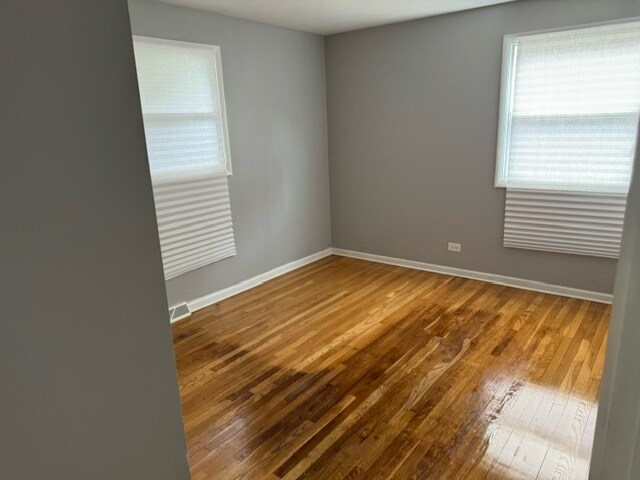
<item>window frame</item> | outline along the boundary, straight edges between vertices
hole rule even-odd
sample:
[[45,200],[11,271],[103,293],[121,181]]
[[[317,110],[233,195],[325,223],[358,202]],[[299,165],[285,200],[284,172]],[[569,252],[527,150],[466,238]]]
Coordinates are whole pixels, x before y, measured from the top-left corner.
[[[511,135],[513,98],[515,94],[514,84],[517,65],[517,54],[518,40],[525,37],[550,34],[593,27],[640,22],[640,17],[637,16],[607,21],[597,22],[532,31],[504,35],[503,40],[499,107],[498,128],[496,152],[496,161],[494,187],[499,188],[507,188],[508,168],[508,163],[507,159],[509,154],[508,141]],[[640,141],[639,136],[636,141]]]
[[211,88],[217,97],[220,111],[220,118],[222,141],[225,165],[223,170],[227,176],[233,175],[229,135],[228,129],[224,86],[221,53],[221,47],[217,45],[203,43],[183,41],[139,35],[132,35],[132,42],[137,40],[165,45],[170,45],[181,46],[191,48],[199,48],[210,51],[214,60],[213,65],[212,78],[215,79],[216,85],[211,84]]

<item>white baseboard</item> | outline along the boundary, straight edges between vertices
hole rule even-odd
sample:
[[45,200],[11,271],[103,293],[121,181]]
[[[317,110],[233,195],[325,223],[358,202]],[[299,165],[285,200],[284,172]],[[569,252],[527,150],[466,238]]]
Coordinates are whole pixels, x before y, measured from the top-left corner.
[[186,302],[191,312],[201,309],[237,294],[257,286],[267,281],[277,277],[328,256],[331,255],[331,249],[327,249],[311,255],[288,263],[243,281],[237,284],[190,301]]
[[[186,302],[189,310],[193,312],[250,289],[279,276],[333,254],[340,256],[348,257],[392,265],[471,279],[522,289],[610,304],[612,300],[612,294],[602,293],[550,284],[518,278],[426,263],[336,248],[330,248],[275,268],[229,287]],[[173,323],[188,317],[188,314],[171,320]]]
[[332,253],[336,255],[366,260],[420,270],[466,278],[522,289],[587,300],[602,303],[611,303],[613,296],[609,294],[567,287],[513,277],[506,276],[432,264],[421,262],[353,251],[333,248]]

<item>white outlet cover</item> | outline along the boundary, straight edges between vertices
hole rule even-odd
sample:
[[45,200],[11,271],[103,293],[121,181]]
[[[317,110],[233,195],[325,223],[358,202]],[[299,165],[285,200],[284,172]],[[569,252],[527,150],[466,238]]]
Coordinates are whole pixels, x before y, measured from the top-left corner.
[[461,252],[461,244],[457,243],[453,243],[449,242],[448,245],[448,250],[454,252]]

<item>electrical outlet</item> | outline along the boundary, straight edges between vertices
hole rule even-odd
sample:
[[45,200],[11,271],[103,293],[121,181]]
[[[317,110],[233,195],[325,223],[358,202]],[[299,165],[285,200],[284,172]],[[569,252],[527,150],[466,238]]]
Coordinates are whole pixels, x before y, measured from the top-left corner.
[[449,242],[448,245],[448,250],[452,252],[461,252],[461,244],[459,243],[453,243]]

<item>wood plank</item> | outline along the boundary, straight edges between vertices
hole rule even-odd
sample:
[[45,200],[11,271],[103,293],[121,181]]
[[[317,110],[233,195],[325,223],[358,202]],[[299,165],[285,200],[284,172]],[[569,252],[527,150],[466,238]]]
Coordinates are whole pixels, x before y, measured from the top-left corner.
[[610,307],[603,304],[514,289],[461,278],[332,256],[304,267],[204,309],[172,327],[191,470],[194,479],[439,479],[586,479],[597,409],[597,396],[603,366]]

